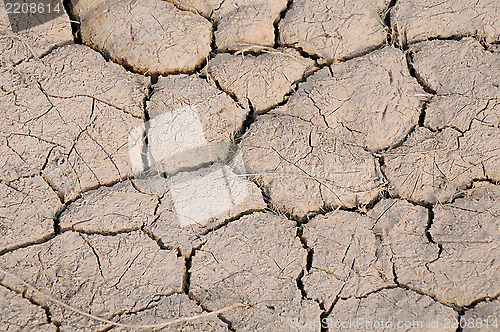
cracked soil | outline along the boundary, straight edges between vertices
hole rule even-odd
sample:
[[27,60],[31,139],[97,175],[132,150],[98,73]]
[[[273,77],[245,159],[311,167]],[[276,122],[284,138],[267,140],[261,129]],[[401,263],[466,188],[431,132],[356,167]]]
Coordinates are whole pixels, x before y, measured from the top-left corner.
[[8,0],[0,0],[0,331],[412,331],[500,331],[500,1],[483,0],[63,0],[59,16],[18,32],[27,15],[7,15]]

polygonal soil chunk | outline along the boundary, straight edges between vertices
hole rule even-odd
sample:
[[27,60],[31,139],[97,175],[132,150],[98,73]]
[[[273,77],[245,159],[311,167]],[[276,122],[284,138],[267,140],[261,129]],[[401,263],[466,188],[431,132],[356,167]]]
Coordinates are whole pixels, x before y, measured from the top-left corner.
[[500,181],[500,154],[497,152],[500,151],[500,119],[497,118],[495,125],[488,125],[481,121],[475,120],[472,123],[470,130],[465,133],[463,139],[461,142],[465,150],[471,155],[476,157],[476,161],[480,161],[482,167],[487,179],[492,180],[497,182]]
[[[161,324],[168,321],[183,318],[187,318],[203,314],[201,307],[199,306],[185,294],[174,294],[169,296],[162,296],[150,304],[147,309],[136,313],[121,315],[116,321],[120,323],[138,325]],[[226,324],[217,318],[217,316],[213,316],[208,318],[202,318],[174,324],[170,324],[160,331],[173,332],[181,331],[185,332],[208,331],[216,332],[229,331]]]
[[[69,19],[61,3],[60,7],[61,15],[54,19],[39,25],[14,33],[13,28],[17,31],[16,26],[19,22],[17,20],[22,19],[27,20],[26,15],[23,14],[11,16],[14,27],[12,27],[5,9],[5,0],[0,6],[0,67],[9,64],[15,64],[33,57],[39,58],[58,46],[73,43],[73,37]],[[36,19],[35,16],[30,19]]]
[[420,273],[416,274],[411,267],[397,274],[399,281],[432,294],[443,301],[461,306],[467,306],[479,299],[497,297],[500,292],[500,282],[498,272],[500,268],[500,259],[498,252],[500,241],[500,188],[490,183],[482,182],[474,184],[473,188],[465,193],[465,197],[456,199],[453,203],[436,206],[434,210],[434,221],[430,229],[430,233],[434,241],[442,246],[442,251],[439,257],[425,264],[426,269],[422,269]]
[[473,119],[492,125],[498,125],[500,116],[500,77],[498,73],[500,69],[500,55],[485,51],[479,42],[470,38],[465,38],[459,41],[442,41],[438,40],[416,44],[412,48],[413,66],[418,76],[425,84],[437,94],[427,106],[424,124],[433,129],[441,129],[447,126],[451,126],[463,132],[469,129]]
[[492,332],[497,331],[500,326],[500,301],[498,300],[488,302],[483,302],[478,304],[472,309],[468,310],[462,317],[462,326],[464,326],[463,331],[466,332],[476,331],[487,332]]
[[[489,183],[475,183],[473,188],[465,193],[465,197],[456,199],[453,203],[439,204],[434,208],[434,217],[430,221],[432,225],[428,231],[425,223],[422,219],[407,213],[407,226],[394,227],[385,216],[399,210],[393,208],[385,213],[382,206],[379,211],[381,218],[373,229],[381,235],[384,249],[380,254],[385,260],[394,263],[394,270],[398,283],[422,293],[427,294],[441,302],[450,305],[464,307],[480,299],[497,297],[499,293],[498,271],[500,264],[497,249],[500,237],[498,200],[500,196],[500,189]],[[397,214],[395,220],[399,220]]]
[[170,174],[174,174],[180,171],[195,169],[212,162],[224,160],[228,158],[235,135],[239,132],[248,112],[239,106],[227,95],[200,78],[193,76],[178,75],[160,79],[154,87],[153,94],[146,107],[151,119],[147,125],[149,168],[158,167],[160,171]]
[[328,309],[337,297],[363,296],[380,288],[394,284],[391,266],[384,266],[377,256],[379,250],[376,236],[371,229],[373,222],[370,218],[357,213],[344,211],[337,211],[322,215],[318,215],[305,225],[303,231],[303,237],[307,244],[313,251],[313,259],[310,271],[302,279],[307,294],[325,304]]
[[258,210],[262,210],[266,207],[260,191],[254,183],[247,181],[244,176],[239,176],[235,167],[219,164],[215,164],[197,171],[179,173],[167,179],[148,179],[143,181],[150,181],[148,185],[153,185],[152,181],[164,181],[169,191],[168,193],[162,196],[157,212],[159,217],[147,222],[145,229],[159,239],[163,245],[169,248],[179,248],[182,254],[188,256],[193,247],[197,247],[211,236],[210,231],[221,226],[228,220]]
[[[148,308],[154,298],[164,295],[170,295],[181,290],[185,267],[183,258],[179,258],[174,251],[158,250],[157,244],[144,234],[138,231],[114,236],[90,235],[66,232],[43,244],[35,245],[2,255],[3,269],[34,286],[39,291],[28,289],[24,296],[49,309],[53,323],[62,324],[62,330],[94,331],[106,327],[106,324],[90,319],[66,308],[57,306],[37,291],[45,293],[73,307],[96,316],[110,319],[118,314],[131,313]],[[27,287],[7,274],[0,282],[19,293],[26,291]]]
[[295,223],[282,217],[271,214],[255,213],[230,223],[226,227],[215,231],[203,247],[192,257],[190,292],[207,310],[216,310],[235,303],[249,303],[254,305],[241,312],[227,312],[222,315],[231,322],[233,327],[239,331],[272,330],[287,330],[291,319],[318,321],[321,311],[315,302],[308,300],[302,300],[296,281],[306,263],[306,253],[296,235]]
[[[31,303],[20,295],[0,285],[0,330],[5,331],[50,331],[54,332],[57,331],[56,326],[48,323],[46,314],[43,308],[37,306]],[[0,275],[2,275],[1,270]]]
[[97,53],[85,47],[75,45],[57,49],[39,61],[24,62],[9,72],[11,82],[2,83],[5,91],[0,92],[0,104],[13,111],[1,113],[2,122],[5,126],[0,132],[1,145],[0,162],[2,166],[1,178],[11,180],[23,176],[30,176],[42,172],[46,178],[65,200],[73,198],[81,191],[103,184],[108,184],[131,175],[131,171],[127,146],[128,132],[141,123],[141,119],[134,118],[143,115],[141,102],[145,96],[147,79],[128,73],[116,64],[108,63]]
[[272,115],[264,115],[258,119],[244,136],[240,145],[244,154],[246,171],[255,178],[270,198],[271,203],[284,212],[299,216],[305,216],[309,212],[318,210],[323,207],[351,207],[368,203],[378,196],[384,183],[378,164],[373,156],[360,147],[346,143],[327,128],[323,130],[309,122],[292,116]]
[[427,228],[429,220],[429,213],[427,209],[417,205],[414,205],[406,201],[391,199],[385,199],[377,203],[375,207],[367,213],[372,223],[370,227],[376,235],[379,245],[377,249],[377,258],[378,263],[393,269],[394,277],[400,281],[400,274],[422,274],[425,269],[426,263],[435,260],[439,257],[439,246],[429,241],[427,237]]
[[387,289],[371,294],[364,298],[350,298],[346,300],[340,300],[335,306],[331,314],[326,320],[329,328],[340,327],[359,331],[363,330],[370,331],[386,331],[390,330],[409,331],[429,331],[433,330],[446,331],[455,331],[457,327],[451,327],[451,322],[458,319],[458,314],[452,309],[441,304],[426,296],[415,293],[404,289],[397,288],[393,289]]
[[107,61],[98,53],[83,45],[72,45],[56,49],[40,61],[33,61],[17,66],[18,72],[25,79],[30,78],[30,82],[34,81],[40,83],[41,89],[47,96],[56,98],[88,97],[139,118],[144,118],[143,101],[148,93],[149,78],[128,72],[118,65]]
[[308,53],[321,57],[325,61],[350,58],[374,49],[385,42],[387,33],[386,28],[379,13],[385,11],[390,2],[383,0],[375,0],[368,3],[358,0],[346,2],[338,0],[333,1],[327,0],[295,0],[279,24],[279,39],[282,44],[300,49]]
[[57,196],[43,180],[39,176],[31,178],[24,178],[8,183],[0,182],[0,252],[17,247],[24,244],[37,242],[49,237],[54,234],[54,217],[58,211],[62,206]]
[[417,124],[423,102],[427,97],[424,91],[410,75],[407,68],[405,57],[401,51],[390,46],[362,57],[338,64],[320,70],[303,83],[285,106],[275,112],[293,115],[310,122],[321,128],[330,128],[347,142],[357,145],[361,145],[370,150],[378,150],[390,147],[400,143]]
[[207,18],[214,23],[216,44],[219,51],[235,50],[250,50],[257,51],[267,47],[273,47],[275,43],[275,30],[274,25],[280,18],[280,13],[285,10],[289,1],[287,0],[275,0],[271,1],[265,0],[170,0],[179,8],[191,11],[199,14]]
[[69,230],[82,231],[88,233],[113,233],[126,231],[140,229],[142,225],[153,220],[155,209],[158,203],[157,197],[148,193],[144,193],[134,188],[134,184],[130,181],[126,181],[110,187],[102,187],[82,194],[82,197],[73,202],[69,206],[60,216],[59,226],[62,231]]
[[[229,50],[258,50],[262,46],[272,47],[275,43],[275,31],[274,24],[279,20],[281,12],[286,9],[288,0],[263,1],[261,0],[248,0],[244,1],[223,1],[229,3],[217,13],[217,29],[215,32],[216,43],[218,50],[224,51]],[[234,3],[232,8],[230,7],[232,2]]]
[[180,10],[166,1],[156,0],[146,0],[142,1],[128,0],[121,1],[113,0],[105,0],[84,13],[81,18],[81,32],[83,42],[109,55],[114,61],[131,67],[138,72],[157,73],[163,74],[192,71],[200,65],[209,54],[212,34],[210,30],[211,24],[205,19],[193,13]]
[[336,297],[344,298],[352,296],[363,296],[380,288],[393,285],[392,265],[399,260],[404,261],[405,257],[412,257],[412,253],[417,253],[417,262],[436,257],[438,250],[437,245],[426,243],[425,230],[427,223],[427,211],[424,207],[415,206],[405,201],[390,199],[384,199],[379,202],[365,216],[358,213],[343,211],[335,211],[323,216],[317,216],[304,226],[303,236],[305,241],[313,251],[313,257],[311,270],[304,278],[304,285],[310,288],[309,294],[316,294],[321,301],[331,304]]
[[423,1],[411,0],[402,0],[397,2],[391,13],[391,20],[399,36],[402,45],[432,38],[446,38],[460,36],[467,36],[476,34],[485,38],[488,43],[500,41],[500,3],[496,0],[462,0],[458,1],[446,0],[427,0]]
[[[385,169],[385,174],[391,185],[389,189],[392,194],[413,201],[431,204],[448,201],[457,195],[460,191],[465,189],[474,179],[486,179],[487,175],[483,166],[491,156],[480,151],[490,144],[494,144],[494,136],[487,136],[483,138],[490,143],[476,145],[471,143],[466,147],[460,133],[453,129],[447,128],[438,132],[432,132],[426,128],[418,127],[401,146],[384,153]],[[488,153],[495,153],[494,149]]]
[[207,70],[211,78],[215,80],[220,86],[226,92],[237,97],[240,103],[250,102],[256,113],[261,113],[275,106],[284,100],[286,94],[290,93],[293,89],[293,85],[301,79],[306,71],[310,70],[314,65],[313,61],[300,56],[298,52],[283,49],[255,56],[246,56],[226,54],[219,54],[208,63]]

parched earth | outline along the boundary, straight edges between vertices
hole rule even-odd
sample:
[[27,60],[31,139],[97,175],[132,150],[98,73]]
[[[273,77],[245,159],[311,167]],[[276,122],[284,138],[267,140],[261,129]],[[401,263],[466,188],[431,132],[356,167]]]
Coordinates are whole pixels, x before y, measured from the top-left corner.
[[68,0],[61,16],[15,33],[26,16],[8,17],[2,1],[0,16],[0,331],[105,331],[126,330],[201,331],[500,331],[500,3],[496,0],[376,0],[372,1],[302,0]]

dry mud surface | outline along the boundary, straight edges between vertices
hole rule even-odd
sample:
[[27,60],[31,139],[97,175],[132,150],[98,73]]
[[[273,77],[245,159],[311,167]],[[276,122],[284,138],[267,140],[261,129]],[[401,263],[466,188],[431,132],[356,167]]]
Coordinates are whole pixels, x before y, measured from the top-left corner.
[[393,1],[281,0],[68,0],[60,17],[14,33],[22,17],[8,17],[2,0],[0,14],[0,331],[360,331],[500,331],[500,3],[496,0],[397,0]]

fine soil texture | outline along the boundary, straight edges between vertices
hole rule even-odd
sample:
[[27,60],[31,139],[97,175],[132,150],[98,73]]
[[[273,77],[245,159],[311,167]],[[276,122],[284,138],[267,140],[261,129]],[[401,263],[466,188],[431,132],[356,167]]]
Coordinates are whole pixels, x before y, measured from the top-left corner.
[[500,331],[500,1],[492,0],[63,0],[58,17],[8,13],[12,0],[0,0],[0,331],[318,331]]

